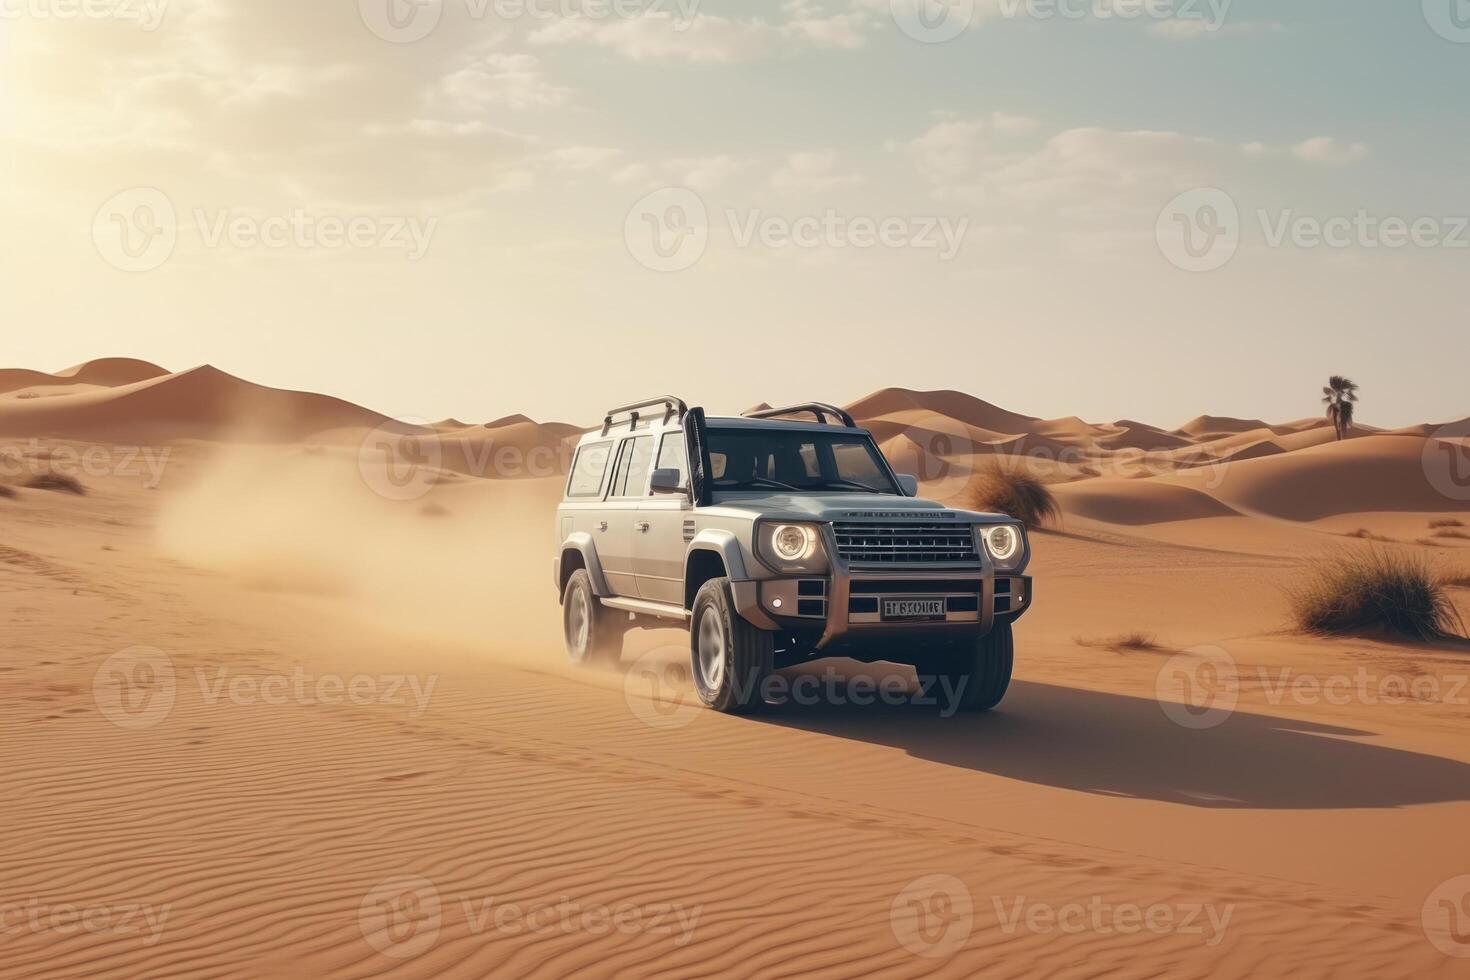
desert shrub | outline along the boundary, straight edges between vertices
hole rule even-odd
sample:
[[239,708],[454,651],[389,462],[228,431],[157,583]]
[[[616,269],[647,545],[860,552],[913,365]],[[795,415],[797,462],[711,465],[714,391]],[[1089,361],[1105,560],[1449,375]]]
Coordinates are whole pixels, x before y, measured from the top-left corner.
[[1431,537],[1436,538],[1455,539],[1470,540],[1470,533],[1455,528],[1443,527],[1434,531]]
[[1404,552],[1375,549],[1353,552],[1338,552],[1313,560],[1305,582],[1287,590],[1295,624],[1304,631],[1326,635],[1351,634],[1380,630],[1421,640],[1436,639],[1465,631],[1457,611],[1445,594],[1445,585],[1426,560]]
[[75,478],[69,475],[55,472],[48,472],[33,477],[25,484],[26,488],[41,490],[70,493],[75,495],[82,496],[87,492],[84,486]]
[[980,477],[972,493],[970,504],[975,510],[1004,514],[1020,521],[1029,529],[1036,529],[1048,523],[1060,523],[1061,511],[1052,493],[1041,480],[1024,471],[995,468]]
[[1158,643],[1154,634],[1138,630],[1115,635],[1111,637],[1095,639],[1076,638],[1075,642],[1082,646],[1103,648],[1119,652],[1126,651],[1158,651],[1163,649]]
[[1457,519],[1442,519],[1431,521],[1428,526],[1432,529],[1455,528],[1461,528],[1465,526],[1463,522]]
[[16,497],[16,491],[11,487],[4,484],[0,484],[0,498],[7,499],[11,499]]

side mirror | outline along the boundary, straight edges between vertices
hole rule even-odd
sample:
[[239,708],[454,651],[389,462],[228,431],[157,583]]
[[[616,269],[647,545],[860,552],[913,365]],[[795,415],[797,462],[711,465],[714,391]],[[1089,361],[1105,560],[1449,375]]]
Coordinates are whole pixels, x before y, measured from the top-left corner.
[[687,494],[687,489],[683,483],[681,475],[677,469],[664,468],[654,470],[651,475],[650,489],[652,494],[658,495],[667,494]]
[[905,496],[912,497],[917,497],[919,485],[916,477],[908,474],[898,474],[897,476],[899,485]]

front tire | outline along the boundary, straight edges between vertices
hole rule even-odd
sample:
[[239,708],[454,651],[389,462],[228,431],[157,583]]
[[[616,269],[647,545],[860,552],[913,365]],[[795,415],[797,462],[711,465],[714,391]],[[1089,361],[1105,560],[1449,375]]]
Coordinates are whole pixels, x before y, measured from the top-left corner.
[[937,651],[922,658],[916,667],[921,689],[926,698],[932,698],[943,710],[953,705],[953,710],[967,712],[984,712],[996,707],[1006,695],[1012,675],[1014,658],[1014,643],[1011,622],[996,623],[991,631],[976,641],[945,651]]
[[570,575],[563,597],[564,640],[569,658],[574,664],[615,666],[621,658],[623,634],[616,611],[603,607],[594,592],[589,575],[585,569],[577,569]]
[[736,612],[728,578],[721,577],[706,582],[697,593],[691,616],[691,667],[697,693],[707,707],[726,713],[749,713],[762,707],[764,682],[774,669],[774,635],[753,626]]

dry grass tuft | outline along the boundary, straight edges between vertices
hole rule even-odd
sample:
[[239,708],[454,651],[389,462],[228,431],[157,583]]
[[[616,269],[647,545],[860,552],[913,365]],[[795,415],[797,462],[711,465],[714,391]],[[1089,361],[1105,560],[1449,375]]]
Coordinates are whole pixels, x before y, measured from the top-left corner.
[[1396,540],[1370,531],[1364,528],[1360,528],[1356,530],[1345,534],[1346,537],[1358,539],[1382,542],[1392,542]]
[[1029,529],[1037,529],[1049,523],[1060,524],[1061,510],[1052,493],[1042,481],[1028,473],[997,468],[982,475],[971,495],[970,505],[976,510],[1004,514],[1020,521]]
[[1325,635],[1355,634],[1380,630],[1420,640],[1438,639],[1464,633],[1464,623],[1445,593],[1445,585],[1425,559],[1402,552],[1375,549],[1366,551],[1341,551],[1313,560],[1307,581],[1287,592],[1296,625],[1303,631]]
[[30,489],[69,493],[79,496],[85,496],[87,492],[85,487],[75,478],[69,475],[55,472],[50,472],[36,475],[24,485]]
[[1470,533],[1454,528],[1441,528],[1433,532],[1431,537],[1436,538],[1470,540]]
[[1090,639],[1078,637],[1074,641],[1081,646],[1107,649],[1116,652],[1132,651],[1137,652],[1157,652],[1164,649],[1157,641],[1155,634],[1135,630],[1105,638]]
[[1453,528],[1461,528],[1465,526],[1463,522],[1457,519],[1442,519],[1431,521],[1428,525],[1430,529]]

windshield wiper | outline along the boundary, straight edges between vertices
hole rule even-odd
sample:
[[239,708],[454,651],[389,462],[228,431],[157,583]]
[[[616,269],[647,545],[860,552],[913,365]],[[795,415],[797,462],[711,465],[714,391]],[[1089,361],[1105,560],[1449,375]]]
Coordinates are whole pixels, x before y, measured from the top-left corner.
[[760,485],[767,487],[787,490],[795,492],[803,492],[803,488],[798,487],[772,479],[763,477],[753,477],[752,479],[740,481],[734,484],[721,487],[716,483],[716,489],[738,489]]
[[832,488],[847,487],[866,492],[881,494],[891,494],[891,491],[886,491],[854,480],[846,479],[838,479],[824,482],[821,486],[824,488]]

